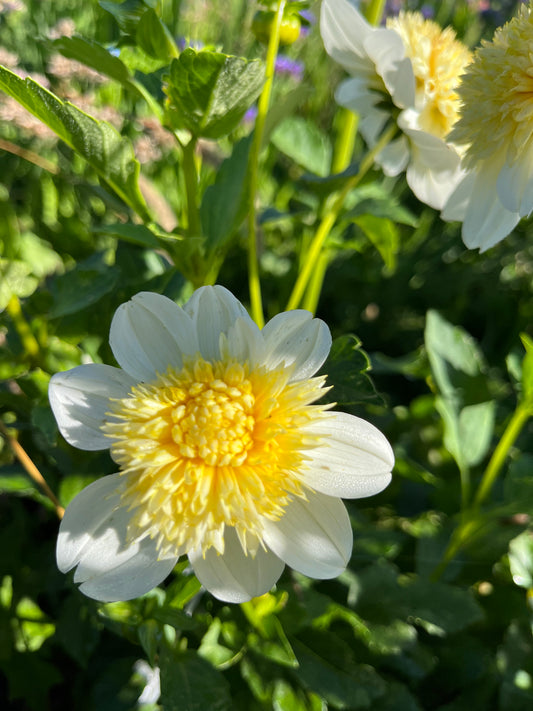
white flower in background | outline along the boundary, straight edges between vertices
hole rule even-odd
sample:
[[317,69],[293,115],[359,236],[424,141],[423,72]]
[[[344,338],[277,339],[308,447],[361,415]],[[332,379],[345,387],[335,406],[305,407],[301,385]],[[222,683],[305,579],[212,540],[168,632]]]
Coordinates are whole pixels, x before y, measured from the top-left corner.
[[462,234],[466,246],[484,251],[500,241],[509,234],[522,217],[528,216],[533,208],[533,4],[519,8],[518,15],[496,31],[492,42],[483,42],[475,53],[473,62],[466,70],[459,92],[462,103],[459,119],[450,136],[451,140],[466,147],[464,162],[467,175],[450,197],[442,213],[443,219],[463,221]]
[[388,122],[396,120],[400,135],[378,154],[376,161],[387,175],[395,176],[405,170],[408,185],[420,200],[437,209],[441,209],[463,175],[458,150],[445,139],[457,117],[459,102],[456,90],[461,73],[471,58],[470,52],[455,37],[452,29],[443,30],[434,22],[424,19],[420,13],[403,13],[387,22],[387,28],[374,28],[366,21],[349,0],[323,0],[321,11],[321,32],[326,50],[352,77],[341,83],[336,93],[337,102],[360,115],[360,131],[370,147],[375,145]]
[[126,600],[142,595],[167,577],[180,555],[187,554],[199,580],[216,598],[237,603],[267,592],[280,577],[285,564],[315,579],[336,577],[346,566],[351,554],[353,536],[347,511],[340,497],[357,498],[379,493],[390,481],[394,455],[385,437],[372,425],[362,419],[313,404],[325,393],[324,377],[312,377],[328,356],[332,338],[325,323],[303,310],[281,313],[260,330],[232,294],[221,286],[199,288],[182,309],[164,296],[142,292],[117,309],[111,325],[110,344],[120,368],[99,364],[86,364],[52,377],[49,398],[61,432],[70,444],[86,450],[109,449],[121,472],[101,478],[87,487],[70,503],[62,520],[57,545],[57,563],[63,573],[76,566],[74,579],[86,595],[102,601]]

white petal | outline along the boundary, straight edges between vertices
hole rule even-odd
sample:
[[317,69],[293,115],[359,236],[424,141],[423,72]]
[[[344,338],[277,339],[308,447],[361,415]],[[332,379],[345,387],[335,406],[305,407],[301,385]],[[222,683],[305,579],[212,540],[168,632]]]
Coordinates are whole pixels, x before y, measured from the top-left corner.
[[505,209],[498,197],[496,189],[497,171],[495,166],[488,161],[483,161],[477,172],[462,228],[463,241],[468,248],[478,248],[483,252],[498,243],[508,235],[520,220],[519,214],[511,212]]
[[329,329],[325,323],[319,319],[313,318],[309,312],[302,310],[295,310],[279,314],[270,320],[265,326],[262,331],[265,341],[265,359],[264,363],[269,369],[273,369],[284,363],[287,367],[291,366],[295,369],[290,380],[301,380],[311,377],[321,366],[328,356],[331,346],[331,335]]
[[218,285],[198,288],[183,308],[191,318],[196,330],[200,352],[205,359],[210,360],[220,359],[220,334],[228,332],[238,319],[242,319],[248,322],[253,323],[244,306],[224,287]]
[[141,292],[117,309],[112,321],[110,335],[110,345],[117,362],[131,375],[140,381],[150,381],[155,379],[158,374],[163,374],[171,366],[178,369],[182,367],[182,354],[193,355],[198,352],[198,344],[191,319],[179,306],[165,296],[148,292]]
[[227,335],[222,336],[221,347],[223,357],[233,358],[238,362],[243,362],[248,361],[252,366],[263,362],[265,346],[263,337],[261,331],[255,323],[248,319],[239,318],[228,330]]
[[346,0],[323,0],[321,8],[320,29],[326,51],[334,60],[346,69],[349,73],[360,74],[361,70],[373,71],[373,63],[369,59],[363,45],[364,39],[375,30],[373,29],[352,4]]
[[355,77],[344,80],[340,83],[335,93],[335,99],[338,104],[365,117],[372,113],[372,119],[375,120],[375,114],[379,115],[380,127],[373,129],[372,133],[377,137],[389,116],[390,115],[374,108],[382,98],[379,93],[369,89],[368,83],[360,77]]
[[200,582],[214,597],[225,602],[238,603],[244,602],[269,591],[278,580],[284,568],[284,563],[270,551],[266,552],[260,546],[254,558],[244,553],[234,530],[227,527],[224,535],[225,547],[224,555],[219,555],[213,547],[207,551],[203,559],[201,552],[189,552],[189,559]]
[[89,545],[95,532],[113,513],[120,503],[120,492],[123,479],[118,473],[100,478],[83,489],[69,504],[60,525],[56,549],[57,564],[60,571],[65,573],[79,563],[87,545]]
[[364,39],[364,47],[370,58],[374,61],[377,73],[383,78],[384,83],[396,106],[403,108],[414,106],[415,100],[415,79],[411,62],[405,55],[405,48],[400,35],[393,30],[380,28]]
[[391,480],[391,471],[394,465],[394,455],[388,440],[375,426],[363,419],[344,413],[333,412],[323,420],[306,429],[307,432],[324,435],[323,443],[314,449],[307,450],[305,454],[309,459],[303,473],[305,482],[314,489],[328,495],[346,498],[359,498],[373,495],[384,489]]
[[476,176],[475,172],[467,172],[449,197],[441,212],[441,218],[446,221],[460,221],[464,220],[474,185]]
[[81,583],[79,590],[89,597],[103,602],[122,601],[135,598],[148,592],[163,581],[171,572],[177,561],[177,556],[159,560],[155,541],[146,536],[142,541],[126,545],[124,541],[125,529],[112,522],[115,527],[100,531],[82,558],[74,577],[74,582]]
[[513,213],[517,213],[522,217],[528,216],[531,212],[533,208],[533,163],[529,160],[520,159],[511,164],[506,162],[499,173],[497,181],[497,189],[498,195],[504,207],[509,211]]
[[110,448],[110,440],[100,429],[110,408],[110,398],[125,398],[133,386],[137,384],[135,380],[123,370],[102,364],[89,364],[79,366],[68,371],[56,374],[51,378],[49,389],[50,404],[62,435],[70,444],[81,449],[93,451]]
[[289,504],[283,517],[277,522],[265,520],[264,525],[265,530],[264,539],[269,548],[292,568],[310,577],[321,579],[336,577],[346,568],[350,557],[353,543],[353,535],[348,514],[344,505],[340,499],[317,493],[310,493],[306,502],[296,498]]
[[401,135],[400,137],[390,142],[376,157],[376,162],[382,167],[384,174],[390,177],[394,177],[403,171],[408,164],[410,157],[409,145],[405,136]]
[[155,542],[147,537],[140,542],[127,545],[127,526],[132,514],[120,502],[121,476],[116,474],[95,481],[76,496],[67,508],[60,526],[56,550],[58,568],[64,573],[77,565],[74,581],[81,584],[80,590],[89,597],[105,602],[131,599],[147,592],[164,579],[174,567],[177,557],[158,561]]

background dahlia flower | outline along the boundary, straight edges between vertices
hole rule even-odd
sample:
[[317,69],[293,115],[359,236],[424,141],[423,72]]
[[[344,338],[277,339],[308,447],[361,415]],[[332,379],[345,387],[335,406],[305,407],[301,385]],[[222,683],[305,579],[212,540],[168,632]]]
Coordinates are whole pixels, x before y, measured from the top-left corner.
[[478,248],[482,252],[496,244],[509,234],[522,217],[528,216],[533,209],[533,131],[532,114],[533,78],[532,74],[533,38],[533,4],[520,8],[517,16],[496,31],[492,41],[486,42],[475,52],[472,64],[467,68],[458,91],[461,101],[460,117],[451,134],[450,139],[466,148],[464,159],[465,177],[450,196],[442,213],[443,220],[462,220],[462,238],[469,248]]
[[418,13],[403,12],[396,18],[389,20],[386,28],[375,28],[368,23],[349,0],[323,0],[321,8],[321,33],[327,53],[352,76],[339,85],[336,94],[337,103],[361,115],[359,129],[370,147],[374,145],[390,120],[396,121],[400,135],[379,153],[376,160],[386,175],[395,176],[405,170],[407,182],[414,193],[421,201],[440,210],[463,175],[458,151],[446,138],[457,117],[459,103],[456,91],[460,75],[471,58],[470,52],[458,41],[450,28],[443,30],[435,23]]
[[86,595],[102,601],[129,600],[150,590],[168,575],[181,555],[187,555],[201,583],[217,598],[239,603],[269,591],[287,565],[315,579],[336,577],[349,562],[353,538],[349,517],[340,497],[355,498],[376,494],[390,482],[394,456],[387,440],[372,424],[348,414],[328,411],[328,405],[313,405],[325,392],[324,377],[313,377],[328,355],[332,339],[326,324],[301,309],[277,315],[261,331],[233,295],[221,286],[199,288],[183,308],[161,295],[142,292],[118,308],[111,323],[110,344],[119,367],[90,363],[53,376],[50,385],[50,401],[61,432],[70,444],[85,450],[109,449],[121,472],[98,479],[82,491],[69,505],[61,524],[57,545],[57,564],[64,573],[76,566],[74,579]]

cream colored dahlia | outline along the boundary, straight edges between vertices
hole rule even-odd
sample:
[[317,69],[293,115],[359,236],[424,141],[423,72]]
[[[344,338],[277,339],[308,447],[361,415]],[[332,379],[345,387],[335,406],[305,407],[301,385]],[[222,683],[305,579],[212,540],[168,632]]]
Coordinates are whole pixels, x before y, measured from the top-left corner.
[[347,511],[340,497],[355,498],[373,495],[390,483],[393,455],[388,441],[374,426],[359,418],[316,404],[326,390],[323,376],[314,376],[328,355],[332,339],[325,323],[303,310],[281,313],[259,330],[239,301],[221,286],[199,288],[182,308],[164,296],[142,292],[118,309],[111,324],[110,345],[120,367],[89,363],[52,377],[49,398],[61,432],[70,444],[85,450],[109,449],[120,472],[101,478],[82,491],[70,504],[61,523],[57,545],[57,563],[63,573],[76,567],[74,579],[86,595],[102,601],[126,600],[146,593],[169,574],[180,556],[187,555],[201,583],[218,599],[239,603],[268,591],[280,577],[285,564],[313,578],[335,578],[348,564],[352,547],[352,531]]
[[491,42],[484,41],[475,53],[473,63],[467,68],[458,92],[461,99],[460,118],[450,135],[451,140],[465,147],[464,166],[468,173],[450,197],[442,213],[444,219],[457,219],[463,222],[462,231],[463,239],[468,247],[486,250],[507,236],[522,217],[530,215],[533,206],[533,4],[520,8],[517,16],[497,30]]
[[395,176],[405,170],[408,184],[420,201],[440,210],[464,174],[460,166],[460,155],[447,136],[457,117],[459,105],[457,90],[461,75],[471,58],[469,51],[456,38],[452,29],[443,30],[435,23],[425,19],[418,13],[402,13],[383,28],[371,27],[349,0],[323,0],[321,12],[321,32],[326,50],[352,77],[341,83],[336,93],[338,103],[358,113],[361,117],[360,130],[368,144],[374,146],[386,125],[394,120],[398,127],[398,136],[378,155],[377,160],[386,175]]

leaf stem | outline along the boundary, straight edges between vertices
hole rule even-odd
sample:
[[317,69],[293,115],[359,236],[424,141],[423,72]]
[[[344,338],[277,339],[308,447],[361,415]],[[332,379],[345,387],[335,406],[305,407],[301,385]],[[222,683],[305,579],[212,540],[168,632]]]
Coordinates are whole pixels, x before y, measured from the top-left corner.
[[278,50],[280,37],[280,29],[287,0],[278,0],[275,18],[271,29],[266,58],[265,83],[258,102],[258,108],[252,145],[250,151],[248,180],[249,184],[248,235],[248,274],[251,309],[252,317],[261,329],[264,324],[264,320],[259,272],[256,226],[256,200],[258,187],[259,159],[262,145],[266,119],[270,102],[275,69],[275,62]]
[[15,456],[28,474],[39,486],[54,505],[57,514],[60,519],[64,516],[64,509],[48,485],[46,481],[28,454],[16,439],[10,436],[7,430],[0,420],[0,434],[8,444]]
[[311,243],[303,269],[300,271],[287,305],[286,310],[290,310],[298,308],[313,272],[316,267],[321,251],[328,236],[336,221],[348,194],[356,187],[373,165],[376,156],[391,140],[397,131],[397,127],[394,123],[384,132],[379,140],[366,155],[360,165],[358,173],[347,180],[341,191],[331,197],[332,204],[330,209],[326,208],[326,212],[320,223],[316,233]]

